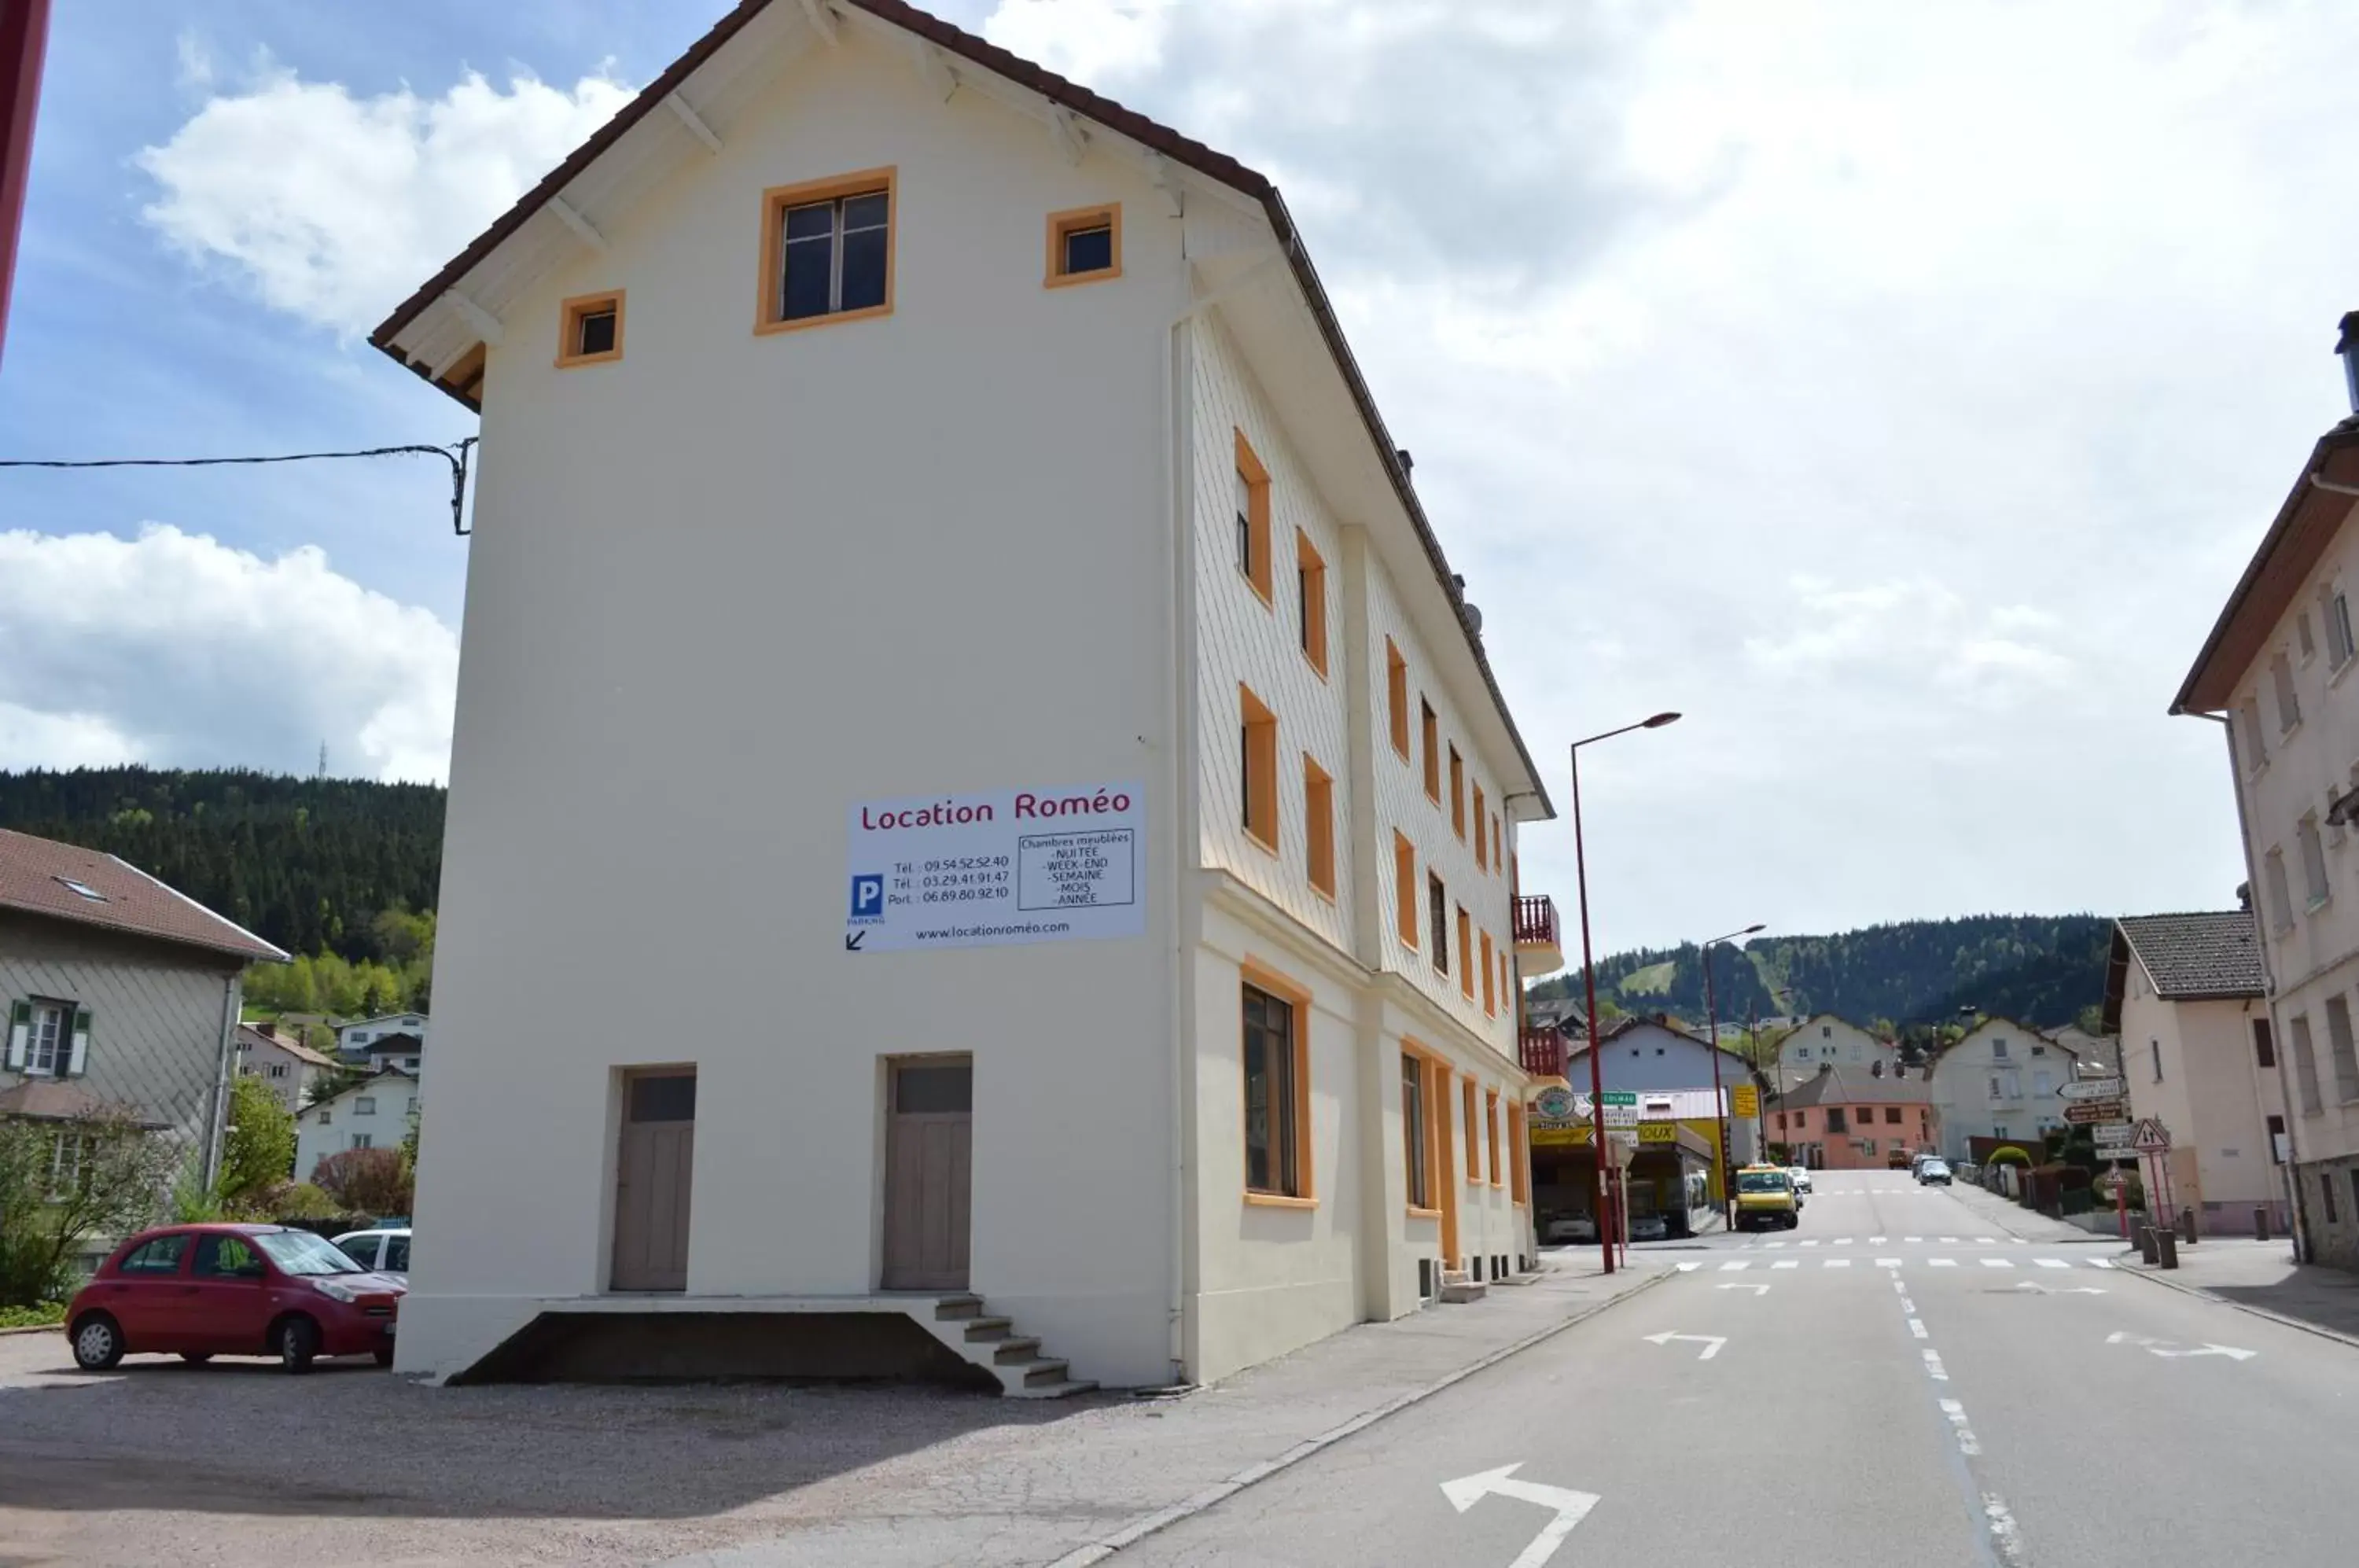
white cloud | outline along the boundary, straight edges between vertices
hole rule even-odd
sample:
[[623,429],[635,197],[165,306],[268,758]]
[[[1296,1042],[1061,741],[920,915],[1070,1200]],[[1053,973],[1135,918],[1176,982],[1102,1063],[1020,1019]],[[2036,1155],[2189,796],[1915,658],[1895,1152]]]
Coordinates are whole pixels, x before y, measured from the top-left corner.
[[1173,0],[1002,0],[982,28],[990,41],[1083,84],[1101,84],[1152,68],[1158,61]]
[[0,532],[0,575],[16,606],[39,606],[39,613],[0,616],[0,768],[146,760],[166,766],[247,766],[308,772],[324,741],[332,772],[392,779],[440,779],[446,776],[458,656],[456,634],[427,611],[401,605],[335,572],[320,549],[300,547],[271,561],[173,528],[149,525],[133,540],[102,533],[53,536],[26,531]]
[[472,71],[439,99],[426,99],[407,89],[364,99],[334,82],[309,82],[267,62],[260,79],[243,91],[214,95],[163,145],[144,148],[134,160],[161,189],[141,215],[178,249],[201,261],[224,267],[273,307],[348,336],[364,332],[628,101],[631,90],[602,76],[584,77],[568,92],[520,74],[504,91]]

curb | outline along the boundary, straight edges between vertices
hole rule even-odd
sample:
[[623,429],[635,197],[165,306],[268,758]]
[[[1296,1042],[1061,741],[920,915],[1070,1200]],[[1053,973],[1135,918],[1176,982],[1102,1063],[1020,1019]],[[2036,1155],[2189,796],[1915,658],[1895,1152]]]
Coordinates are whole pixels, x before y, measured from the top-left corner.
[[1277,1456],[1249,1467],[1173,1505],[1136,1519],[1120,1529],[1052,1560],[1048,1568],[1083,1568],[1102,1562],[1147,1537],[1205,1511],[1225,1499],[1303,1461],[1397,1413],[1419,1403],[1475,1375],[1677,1276],[1676,1271],[1667,1269],[1633,1287],[1480,1357],[1434,1381],[1299,1443]]
[[61,1334],[65,1331],[63,1322],[55,1323],[29,1325],[16,1327],[0,1328],[0,1337],[38,1334]]
[[2146,1279],[2156,1285],[2276,1323],[2282,1325],[2359,1349],[2359,1337],[2267,1309],[2234,1301],[2215,1294],[2201,1287],[2164,1279],[2142,1266],[2122,1265],[2114,1272]]

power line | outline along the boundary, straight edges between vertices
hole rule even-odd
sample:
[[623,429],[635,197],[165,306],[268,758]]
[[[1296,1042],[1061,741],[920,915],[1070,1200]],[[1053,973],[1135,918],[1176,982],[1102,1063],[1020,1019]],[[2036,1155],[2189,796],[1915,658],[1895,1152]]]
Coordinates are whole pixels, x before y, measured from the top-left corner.
[[471,531],[463,526],[463,509],[469,455],[478,438],[468,437],[451,445],[405,444],[357,450],[274,454],[183,458],[116,458],[90,460],[0,459],[0,468],[68,470],[137,467],[192,467],[270,464],[345,459],[364,459],[408,455],[439,456],[451,465],[452,479],[451,512],[454,533],[463,538]]

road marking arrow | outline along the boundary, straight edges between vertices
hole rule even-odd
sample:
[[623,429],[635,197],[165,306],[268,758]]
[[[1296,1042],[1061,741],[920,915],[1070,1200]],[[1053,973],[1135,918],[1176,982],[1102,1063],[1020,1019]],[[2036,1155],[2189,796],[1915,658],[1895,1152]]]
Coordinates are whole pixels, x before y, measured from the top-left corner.
[[2106,1292],[2104,1289],[2093,1287],[2050,1287],[2027,1280],[2019,1283],[2015,1287],[2016,1290],[2045,1294],[2102,1294]]
[[1509,1568],[1542,1568],[1571,1532],[1601,1499],[1597,1495],[1514,1478],[1521,1462],[1440,1484],[1452,1508],[1462,1516],[1487,1495],[1508,1497],[1552,1509],[1556,1516],[1513,1562]]
[[1680,1334],[1666,1331],[1658,1334],[1641,1337],[1660,1346],[1677,1341],[1684,1341],[1702,1344],[1705,1347],[1697,1357],[1700,1361],[1712,1359],[1727,1342],[1727,1337]]
[[2252,1358],[2257,1352],[2208,1342],[2197,1348],[2184,1348],[2172,1341],[2117,1332],[2107,1337],[2106,1344],[2127,1344],[2165,1358],[2189,1358],[2210,1356],[2223,1356],[2237,1361]]
[[1720,1290],[1748,1290],[1754,1291],[1757,1298],[1767,1293],[1771,1287],[1768,1283],[1722,1283],[1715,1287]]

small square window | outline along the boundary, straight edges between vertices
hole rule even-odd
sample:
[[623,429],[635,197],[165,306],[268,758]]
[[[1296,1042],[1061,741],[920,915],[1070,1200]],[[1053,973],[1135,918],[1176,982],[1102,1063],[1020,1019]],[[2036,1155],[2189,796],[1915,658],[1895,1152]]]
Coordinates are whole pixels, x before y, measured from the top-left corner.
[[1112,279],[1121,277],[1121,211],[1118,203],[1051,213],[1049,219],[1046,286],[1051,288]]
[[618,290],[569,299],[562,303],[562,336],[556,365],[564,367],[616,361],[623,356],[624,292]]

